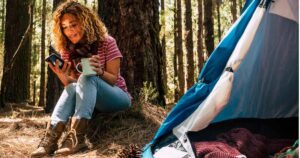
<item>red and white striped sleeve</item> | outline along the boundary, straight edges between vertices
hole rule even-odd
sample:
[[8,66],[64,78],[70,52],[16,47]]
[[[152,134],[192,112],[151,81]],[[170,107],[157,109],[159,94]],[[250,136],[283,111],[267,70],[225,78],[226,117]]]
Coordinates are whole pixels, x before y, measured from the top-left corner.
[[121,58],[123,57],[117,45],[116,41],[113,37],[109,36],[107,40],[108,43],[107,44],[106,60],[107,61],[109,61],[117,58]]

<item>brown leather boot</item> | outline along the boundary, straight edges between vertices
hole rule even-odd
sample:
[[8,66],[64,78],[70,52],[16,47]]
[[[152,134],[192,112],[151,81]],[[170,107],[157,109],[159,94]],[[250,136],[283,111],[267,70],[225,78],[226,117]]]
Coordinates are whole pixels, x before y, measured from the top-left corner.
[[60,155],[67,155],[75,153],[84,148],[87,147],[87,146],[85,142],[85,133],[88,126],[88,120],[86,119],[80,119],[72,118],[71,125],[71,129],[68,134],[65,140],[63,141],[62,146],[62,147],[55,152],[55,154]]
[[65,124],[61,123],[63,122],[56,123],[58,124],[54,127],[51,127],[50,121],[47,126],[47,128],[45,134],[40,143],[38,146],[38,149],[37,149],[31,153],[31,157],[41,157],[54,153],[55,149],[56,151],[58,147],[57,143],[61,135],[65,128]]

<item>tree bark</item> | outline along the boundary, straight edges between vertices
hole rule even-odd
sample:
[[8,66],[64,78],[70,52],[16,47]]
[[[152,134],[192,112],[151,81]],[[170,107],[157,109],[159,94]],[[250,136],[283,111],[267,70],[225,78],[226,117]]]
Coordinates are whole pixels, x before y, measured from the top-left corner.
[[45,37],[46,31],[45,27],[46,21],[46,0],[42,0],[42,25],[41,42],[41,69],[40,86],[40,90],[39,101],[38,106],[44,107],[45,105],[45,86],[45,53],[46,49],[45,48],[45,42],[46,38]]
[[231,9],[232,19],[232,23],[234,23],[236,21],[237,17],[237,5],[236,0],[231,0]]
[[179,97],[180,97],[184,94],[185,90],[185,75],[183,61],[183,55],[182,38],[182,15],[181,0],[175,0],[177,1],[176,12],[176,20],[177,28],[175,29],[177,40],[175,41],[177,46],[176,55],[177,53],[178,69],[178,77],[179,93]]
[[241,15],[242,10],[244,2],[244,0],[238,0],[239,2],[239,14]]
[[204,18],[205,36],[205,40],[206,50],[209,57],[210,55],[214,49],[214,37],[213,18],[212,9],[213,7],[212,0],[204,0]]
[[202,11],[203,13],[202,7],[203,5],[202,0],[198,0],[198,14],[199,12],[198,19],[198,26],[197,41],[197,45],[198,61],[198,73],[200,74],[201,71],[204,64],[204,57],[203,48],[203,44],[202,40],[203,41],[202,37],[203,33],[203,15]]
[[[3,45],[4,45],[5,28],[5,5],[6,7],[5,2],[7,1],[3,0],[2,2],[2,6],[1,15],[2,15],[1,19],[2,17],[1,22],[1,32],[0,36],[1,35],[0,39]],[[3,63],[0,65],[0,69],[3,70]],[[1,54],[1,58],[3,62],[3,53],[3,52],[0,53]],[[2,78],[3,74],[3,71],[0,71],[0,75]],[[0,77],[0,92],[1,90],[1,85],[2,81]]]
[[217,15],[218,29],[218,37],[220,43],[221,40],[221,27],[220,12],[220,8],[221,0],[217,0],[216,3]]
[[5,2],[7,1],[3,0],[2,3],[2,8],[1,13],[2,17],[1,22],[1,41],[4,41],[5,25]]
[[96,0],[94,0],[93,3],[93,9],[96,13],[97,11],[97,5]]
[[177,102],[179,98],[179,92],[178,75],[178,66],[177,64],[178,56],[177,52],[178,48],[178,32],[177,15],[177,1],[175,0],[174,5],[174,48],[173,65],[174,74],[173,81],[175,86],[174,93],[174,102]]
[[[46,91],[46,101],[45,112],[47,113],[51,113],[53,110],[63,90],[63,86],[59,79],[57,77],[52,71],[49,67],[47,69],[48,79]],[[53,11],[55,10],[59,3],[66,1],[64,0],[53,0]],[[51,49],[50,47],[49,50]]]
[[194,85],[194,63],[193,44],[193,39],[192,20],[192,15],[191,0],[185,0],[185,37],[185,41],[187,56],[187,75],[188,75],[186,79],[188,89]]
[[165,30],[166,26],[165,19],[165,1],[163,0],[161,0],[161,25],[162,39],[161,43],[162,47],[162,60],[164,67],[162,68],[163,76],[163,82],[165,93],[165,94],[169,93],[166,91],[168,90],[167,87],[167,81],[168,77],[167,73],[167,69],[166,62],[167,64],[166,49],[166,43]]
[[162,70],[164,66],[162,59],[162,50],[159,38],[159,33],[160,29],[159,24],[159,1],[135,0],[130,1],[124,0],[110,0],[112,1],[98,0],[98,12],[104,22],[108,28],[110,33],[116,40],[123,55],[121,70],[122,75],[126,80],[129,92],[135,97],[139,95],[144,82],[151,82],[154,87],[156,87],[159,95],[156,101],[162,105],[165,105],[165,101],[164,96],[165,92],[163,84],[163,74]]
[[[33,63],[32,58],[33,60],[32,56],[36,55],[34,53],[34,51],[32,47],[32,41],[34,32],[33,27],[34,15],[35,11],[34,7],[35,9],[35,0],[32,0],[31,4],[29,5],[31,5],[30,8],[31,6],[30,13],[30,20],[31,18],[30,26],[29,41],[29,48],[30,46],[29,50],[30,50],[29,71],[30,72],[29,76],[30,77],[30,75],[32,71],[33,64],[31,63]],[[32,90],[29,90],[35,87],[30,86],[29,89],[28,97],[30,100],[31,95],[30,97],[30,91]],[[30,81],[31,79],[29,78],[29,79],[28,84],[31,85]]]
[[1,93],[0,97],[1,101],[1,106],[4,107],[5,103],[23,103],[29,101],[30,91],[30,29],[29,31],[31,25],[30,12],[29,8],[33,9],[31,0],[26,1],[10,0],[7,2],[6,9],[7,11],[6,16],[5,31],[6,29],[5,35],[4,58],[3,75],[1,87]]

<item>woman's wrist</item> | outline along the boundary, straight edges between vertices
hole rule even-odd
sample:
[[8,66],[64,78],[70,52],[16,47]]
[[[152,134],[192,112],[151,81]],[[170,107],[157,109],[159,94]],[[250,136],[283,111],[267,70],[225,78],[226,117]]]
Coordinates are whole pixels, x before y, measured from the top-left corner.
[[75,81],[77,80],[71,77],[67,77],[69,78],[60,78],[61,81],[64,86],[65,87],[71,83],[77,82]]
[[71,75],[73,74],[68,75],[70,74],[62,73],[56,73],[57,76],[64,86],[67,86],[69,84],[78,81]]
[[100,77],[104,75],[105,71],[103,69],[98,75],[99,77],[100,75]]

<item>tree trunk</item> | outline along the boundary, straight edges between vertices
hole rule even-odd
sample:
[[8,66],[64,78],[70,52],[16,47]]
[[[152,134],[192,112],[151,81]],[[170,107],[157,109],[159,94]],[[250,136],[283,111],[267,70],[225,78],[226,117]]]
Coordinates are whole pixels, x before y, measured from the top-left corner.
[[98,0],[98,11],[108,28],[110,33],[116,40],[123,55],[123,62],[121,68],[121,74],[126,79],[129,92],[135,97],[139,95],[144,82],[150,82],[158,91],[159,96],[158,96],[157,100],[160,104],[165,105],[164,96],[165,92],[163,84],[163,74],[162,70],[164,66],[162,60],[162,50],[159,38],[159,1],[135,0],[131,1],[123,0],[110,0],[112,1]]
[[173,81],[175,86],[174,93],[174,102],[177,102],[179,98],[179,93],[178,76],[178,68],[177,63],[178,55],[177,53],[178,47],[177,43],[178,45],[178,32],[177,15],[177,1],[175,0],[174,5],[174,48],[173,65],[174,74]]
[[214,49],[214,37],[213,18],[212,9],[213,7],[212,0],[204,0],[204,18],[205,36],[205,41],[206,49],[208,56],[211,54]]
[[[1,20],[1,30],[0,37],[1,35],[0,39],[1,38],[0,40],[2,45],[4,45],[5,35],[5,12],[6,4],[6,0],[2,0],[2,4],[1,17],[2,15]],[[3,70],[4,63],[2,61],[2,64],[0,66],[0,70],[2,69]],[[3,76],[3,71],[0,71],[0,75],[2,78]],[[0,92],[1,90],[1,86],[2,80],[0,80]],[[1,53],[1,57],[3,55],[4,51]],[[1,104],[0,107],[1,109]],[[3,105],[4,107],[4,104]]]
[[45,50],[46,52],[45,46],[45,42],[46,38],[45,37],[46,31],[45,27],[46,21],[46,0],[42,0],[42,25],[41,42],[41,69],[40,86],[40,90],[39,101],[38,106],[44,107],[45,105],[45,100],[44,102],[45,96],[45,64],[45,60],[44,62],[45,56]]
[[93,3],[93,9],[96,13],[97,11],[97,5],[96,0],[94,0]]
[[231,0],[231,9],[232,19],[232,23],[234,23],[236,21],[237,17],[237,5],[236,0]]
[[197,45],[198,61],[198,73],[200,74],[201,71],[204,64],[204,58],[202,38],[204,37],[202,37],[203,31],[203,16],[202,11],[203,13],[202,7],[203,5],[202,0],[198,0],[198,14],[199,12],[198,19],[198,24]]
[[179,97],[180,97],[184,94],[185,90],[185,77],[183,61],[183,56],[182,39],[182,13],[181,4],[181,0],[175,0],[177,1],[176,14],[176,20],[177,28],[175,29],[176,33],[177,41],[176,39],[177,46],[176,55],[177,53],[178,69],[178,73],[179,91]]
[[[45,112],[47,113],[51,113],[53,110],[63,90],[63,86],[60,81],[57,77],[52,71],[49,67],[47,69],[48,79],[46,93],[46,101]],[[53,11],[56,9],[57,5],[66,0],[53,0]],[[51,49],[50,47],[49,50]]]
[[35,105],[36,95],[36,82],[33,82],[33,98],[32,105]]
[[221,40],[221,27],[220,12],[220,8],[221,0],[217,0],[216,3],[217,15],[218,29],[218,37],[220,43]]
[[164,67],[162,68],[163,78],[163,82],[165,93],[165,94],[169,93],[166,91],[168,90],[167,87],[167,81],[168,77],[167,73],[167,69],[166,62],[167,64],[166,49],[166,43],[165,30],[166,26],[165,19],[165,4],[164,0],[161,0],[161,25],[162,39],[161,43],[162,47],[162,60]]
[[[4,58],[3,75],[1,87],[1,93],[0,97],[1,101],[1,106],[4,107],[5,103],[21,103],[28,102],[30,94],[30,30],[27,29],[30,28],[31,22],[29,9],[32,5],[32,1],[7,0],[6,8],[7,12],[6,14],[5,35]],[[14,59],[13,56],[16,51],[17,53]],[[21,44],[20,48],[18,49],[19,44]],[[11,62],[13,58],[14,62]]]
[[242,10],[244,2],[243,0],[238,0],[239,2],[239,14],[241,15]]
[[177,60],[177,54],[175,53],[174,52],[173,61],[174,76],[173,81],[175,86],[174,93],[174,102],[177,102],[179,99],[179,92],[178,79],[178,75]]
[[1,41],[4,41],[4,37],[5,27],[4,28],[5,24],[5,2],[7,1],[3,0],[2,2],[2,6],[1,15],[2,15],[1,19],[2,17],[1,22]]
[[186,80],[188,89],[194,85],[194,62],[193,45],[193,38],[192,21],[192,15],[191,0],[185,0],[185,36],[185,41],[187,56],[187,71],[188,75]]
[[[29,63],[29,73],[30,71],[29,77],[31,76],[32,68],[35,66],[31,63],[33,62],[32,58],[33,60],[32,56],[36,55],[33,53],[35,53],[32,47],[32,40],[34,32],[33,27],[34,15],[35,11],[34,7],[35,9],[35,0],[32,0],[30,12],[30,20],[31,18],[30,27],[29,42],[29,48],[30,46],[29,50],[30,54],[29,60],[30,58]],[[31,96],[30,97],[30,92],[32,91],[29,91],[28,95],[29,100]],[[30,81],[31,79],[30,77],[28,83],[30,85],[31,85]],[[31,89],[34,87],[29,87],[29,90]]]

